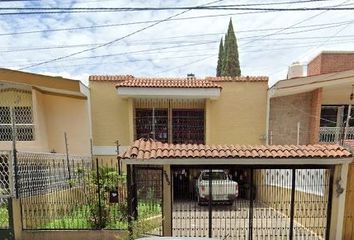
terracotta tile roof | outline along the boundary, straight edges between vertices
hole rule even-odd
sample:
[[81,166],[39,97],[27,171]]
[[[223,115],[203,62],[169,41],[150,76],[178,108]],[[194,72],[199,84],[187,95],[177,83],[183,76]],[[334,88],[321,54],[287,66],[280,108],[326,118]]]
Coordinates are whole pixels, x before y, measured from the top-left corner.
[[89,75],[89,81],[109,81],[118,83],[116,87],[157,87],[161,88],[168,87],[207,88],[215,88],[213,87],[222,88],[216,83],[221,82],[263,82],[268,83],[268,77],[264,76],[251,76],[229,77],[205,77],[204,79],[200,78],[200,79],[194,77],[186,78],[175,78],[153,77],[149,78],[143,77],[135,77],[131,75]]
[[137,78],[133,78],[128,80],[120,82],[116,85],[117,88],[122,87],[139,87],[160,88],[221,88],[221,86],[211,81],[201,79],[189,78]]
[[268,82],[269,78],[266,76],[247,76],[233,77],[229,77],[223,76],[225,77],[205,77],[205,80],[207,80],[215,82]]
[[350,157],[352,156],[350,152],[344,148],[338,145],[271,145],[267,146],[263,145],[213,145],[191,144],[171,144],[154,141],[150,139],[138,139],[122,155],[122,159],[136,159],[141,160],[173,158],[335,158]]
[[127,80],[132,79],[135,77],[131,75],[92,75],[90,76],[89,77],[89,81],[123,81]]

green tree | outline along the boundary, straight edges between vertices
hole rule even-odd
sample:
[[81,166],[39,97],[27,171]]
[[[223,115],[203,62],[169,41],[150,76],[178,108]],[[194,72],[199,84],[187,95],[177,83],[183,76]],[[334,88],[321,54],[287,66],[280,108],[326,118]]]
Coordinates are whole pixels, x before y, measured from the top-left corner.
[[230,20],[227,33],[225,37],[222,66],[221,76],[233,76],[231,77],[239,76],[241,75],[241,71],[239,62],[239,58],[237,41],[233,27],[232,21],[230,18]]
[[226,76],[230,75],[228,73],[228,66],[226,62],[227,58],[228,47],[229,47],[227,43],[228,38],[228,34],[226,32],[225,37],[223,50],[222,61],[221,72],[221,76]]
[[222,70],[222,66],[224,51],[223,42],[223,38],[221,38],[219,48],[218,59],[217,66],[216,75],[217,77],[222,76],[221,74]]

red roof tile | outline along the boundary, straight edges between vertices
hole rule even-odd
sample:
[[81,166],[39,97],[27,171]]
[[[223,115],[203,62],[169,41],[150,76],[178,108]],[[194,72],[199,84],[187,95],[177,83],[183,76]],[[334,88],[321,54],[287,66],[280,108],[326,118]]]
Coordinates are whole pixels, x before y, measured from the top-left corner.
[[242,76],[236,77],[225,76],[221,77],[205,77],[205,80],[207,80],[215,82],[268,82],[269,78],[266,76]]
[[268,77],[264,76],[251,76],[229,77],[206,77],[203,79],[199,79],[194,77],[180,78],[174,78],[154,77],[150,78],[142,77],[135,77],[131,75],[93,75],[89,77],[89,81],[109,81],[118,83],[115,87],[155,87],[162,88],[166,87],[183,88],[221,88],[217,83],[222,82],[263,82],[268,83]]
[[89,81],[115,81],[119,82],[120,81],[125,81],[134,78],[134,76],[130,75],[93,75],[89,76]]
[[125,81],[119,82],[116,86],[117,88],[122,87],[140,87],[161,88],[221,88],[221,86],[211,81],[199,79],[189,78],[137,78],[133,78]]
[[143,160],[167,158],[335,158],[350,157],[352,156],[350,152],[344,148],[338,145],[275,145],[271,145],[267,146],[263,145],[213,145],[191,144],[170,144],[158,142],[150,139],[139,139],[122,154],[122,159],[134,159]]

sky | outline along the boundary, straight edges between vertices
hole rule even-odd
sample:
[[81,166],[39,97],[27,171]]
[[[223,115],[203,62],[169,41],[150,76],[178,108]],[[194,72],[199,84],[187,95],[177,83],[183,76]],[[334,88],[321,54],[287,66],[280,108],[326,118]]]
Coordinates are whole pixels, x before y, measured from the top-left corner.
[[[102,12],[47,14],[1,15],[11,11],[1,9],[0,12],[0,67],[77,79],[87,84],[89,75],[105,75],[109,74],[157,77],[183,77],[192,72],[196,77],[215,76],[219,42],[226,32],[229,20],[232,18],[238,43],[239,59],[243,76],[270,76],[269,86],[285,78],[290,64],[297,61],[305,65],[315,56],[324,50],[354,51],[354,11],[330,11],[326,10],[314,11],[280,12],[221,10],[191,10],[184,13],[180,10],[125,12]],[[8,1],[0,0],[0,8],[13,7],[23,8],[38,7],[156,7],[198,6],[213,2],[208,0],[189,1],[185,0],[130,0],[56,0]],[[288,0],[224,0],[211,5],[267,3],[289,2],[285,4],[258,6],[284,8],[341,6],[354,7],[354,0],[328,0],[314,2],[296,3]],[[159,20],[165,19],[179,13],[180,15],[143,30],[148,26]],[[110,42],[114,40],[112,44],[92,49]],[[49,63],[33,66],[47,61]],[[118,40],[126,35],[130,36]]]

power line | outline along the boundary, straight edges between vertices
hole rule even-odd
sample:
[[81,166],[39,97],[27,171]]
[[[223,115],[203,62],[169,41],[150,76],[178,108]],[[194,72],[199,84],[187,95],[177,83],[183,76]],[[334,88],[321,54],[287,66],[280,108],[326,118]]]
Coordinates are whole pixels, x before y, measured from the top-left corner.
[[[310,11],[324,11],[322,10],[331,11],[350,11],[354,10],[354,7],[343,7],[339,8],[329,7],[325,7],[303,8],[247,8],[244,7],[240,8],[207,8],[203,9],[197,8],[180,8],[160,9],[163,10],[181,10],[185,9],[190,10],[223,10],[242,11],[264,11],[269,12],[267,11],[278,12],[292,12],[297,11],[295,12]],[[1,16],[12,15],[34,15],[55,14],[62,14],[85,13],[91,13],[98,12],[102,13],[113,12],[118,12],[117,11],[110,11],[43,11],[21,12],[5,12],[0,13]],[[144,11],[142,10],[130,10],[133,11]],[[148,9],[146,10],[153,11],[149,9]]]
[[[113,40],[103,44],[93,47],[79,51],[60,57],[34,64],[21,68],[18,70],[22,70],[45,64],[64,59],[81,54],[87,52],[91,51],[107,46],[131,36],[153,27],[159,24],[175,17],[183,14],[190,11],[191,10],[186,10],[179,13],[175,14],[160,21],[147,26],[132,32],[122,37]],[[224,1],[222,0],[218,0],[205,4],[209,4]]]
[[213,56],[205,57],[206,58],[201,58],[197,60],[192,61],[178,66],[165,70],[157,73],[157,75],[161,74],[162,73],[173,71],[173,70],[181,68],[187,66],[189,66],[196,63],[201,62],[212,57],[216,57],[214,55]]
[[[75,60],[90,59],[105,57],[109,57],[123,55],[138,53],[143,53],[150,52],[159,51],[167,49],[181,48],[186,47],[192,47],[211,44],[219,42],[217,41],[207,41],[209,42],[196,43],[179,45],[173,46],[169,46],[156,48],[131,51],[122,52],[116,53],[105,54],[101,55],[89,56],[83,57],[71,58],[71,61]],[[47,60],[36,62],[39,63],[46,61]]]
[[[78,27],[66,28],[48,29],[40,30],[26,31],[18,32],[4,33],[0,33],[0,36],[13,35],[31,34],[36,33],[49,32],[70,31],[89,29],[96,28],[107,28],[121,26],[136,25],[150,23],[155,23],[160,21],[164,19],[159,19],[159,20],[137,21],[136,22],[118,23],[111,24],[95,25]],[[171,21],[177,21],[194,19],[209,18],[227,16],[231,16],[247,14],[258,13],[259,12],[241,12],[243,13],[222,14],[206,15],[190,17],[175,18],[166,20],[166,22]]]
[[[312,16],[310,16],[302,20],[288,26],[276,31],[275,32],[263,35],[258,38],[247,42],[245,45],[252,43],[258,40],[263,39],[270,36],[283,32],[287,30],[303,23],[319,16],[327,12],[329,10],[325,10],[321,12]],[[336,5],[335,6],[335,7],[339,7],[344,5],[348,0],[346,0],[341,3]]]
[[[292,4],[301,3],[329,1],[327,0],[314,0],[312,1],[306,0],[304,1],[292,1],[282,2],[262,3],[240,4],[218,5],[204,6],[200,6],[164,7],[28,7],[24,8],[20,7],[0,7],[0,10],[5,11],[13,10],[17,11],[60,11],[85,12],[89,12],[104,11],[102,12],[111,11],[115,12],[118,11],[149,11],[172,10],[267,10],[285,11],[312,10],[316,10],[324,8],[328,8],[332,9],[334,6],[322,7],[308,7],[286,8],[249,8],[249,6],[264,6],[269,5]],[[351,3],[346,5],[352,5]],[[24,12],[29,13],[31,12]],[[60,13],[56,12],[54,13]]]
[[[296,29],[301,28],[306,28],[316,26],[324,26],[326,27],[321,27],[289,32],[274,34],[272,35],[287,35],[306,32],[310,32],[346,25],[349,23],[354,23],[354,19],[349,21],[344,21],[335,23],[323,24],[317,24],[302,26],[292,27]],[[89,43],[87,44],[61,45],[52,46],[44,47],[38,47],[17,49],[9,50],[0,50],[0,52],[18,52],[25,51],[42,50],[46,50],[63,48],[75,48],[91,46],[97,46],[103,43]],[[205,34],[196,34],[186,35],[167,37],[163,37],[157,38],[160,40],[168,39],[189,38],[201,36],[209,36],[220,35],[224,33],[207,33]],[[269,38],[257,39],[263,41],[274,40],[279,41],[277,40],[282,40],[301,39],[299,40],[317,38],[315,37],[303,37],[299,38],[279,38],[271,39]],[[252,32],[273,30],[276,29],[281,30],[284,28],[270,28],[266,29],[255,29],[240,31],[237,33],[248,32]],[[141,40],[137,40],[129,42],[131,43],[137,42],[141,42],[149,44],[164,44],[164,42],[154,42],[148,41],[145,39]],[[258,34],[253,36],[239,37],[238,40],[241,41],[246,39],[259,38]],[[329,38],[327,37],[316,37],[319,38]],[[348,37],[351,35],[343,36],[344,37]],[[167,43],[169,44],[172,42],[170,41]],[[181,40],[180,42],[186,42]],[[337,37],[342,37],[341,35]]]
[[[95,28],[106,28],[124,26],[132,25],[136,25],[148,23],[153,23],[163,20],[161,19],[158,20],[138,21],[134,22],[120,23],[107,24],[97,25],[86,26],[67,28],[45,29],[41,30],[37,30],[17,32],[4,33],[0,33],[0,36],[19,35],[49,32],[72,31],[76,31]],[[177,21],[195,19],[210,18],[228,16],[232,16],[245,14],[258,13],[256,12],[245,12],[243,13],[223,14],[205,15],[190,17],[186,17],[170,19],[165,21]],[[352,22],[350,21],[340,21],[342,22],[327,23],[308,25],[304,26],[294,27],[295,28],[302,28],[316,26],[328,26],[345,23]],[[237,31],[237,33],[252,32],[256,32],[283,29],[281,28],[267,28],[265,29],[253,29],[247,30]],[[222,33],[214,33],[217,34],[224,34]],[[202,33],[197,35],[203,35]]]
[[[177,56],[169,57],[159,57],[158,60],[165,59],[176,59],[185,58],[198,57],[203,56],[203,57],[207,56],[211,57],[216,55],[214,54],[194,54],[192,55]],[[109,61],[110,64],[115,63],[113,64],[120,63],[124,63],[137,62],[150,61],[154,61],[154,59],[150,58],[146,58],[148,59],[138,59],[122,61]],[[97,63],[87,63],[83,64],[75,64],[65,65],[61,65],[61,67],[83,67],[93,65],[97,66],[99,64]],[[56,66],[50,66],[46,68],[56,68]]]

